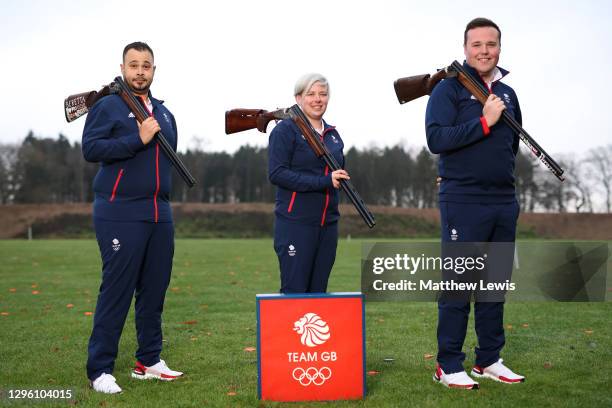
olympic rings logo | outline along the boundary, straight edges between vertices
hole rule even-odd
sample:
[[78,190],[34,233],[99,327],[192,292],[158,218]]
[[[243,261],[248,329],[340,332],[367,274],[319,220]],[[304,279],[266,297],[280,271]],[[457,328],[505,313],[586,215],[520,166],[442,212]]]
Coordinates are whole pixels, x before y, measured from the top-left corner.
[[327,380],[332,377],[332,372],[330,368],[324,367],[318,369],[314,367],[310,367],[305,370],[300,367],[298,367],[293,370],[292,374],[293,378],[297,381],[303,386],[308,386],[312,384],[320,386]]

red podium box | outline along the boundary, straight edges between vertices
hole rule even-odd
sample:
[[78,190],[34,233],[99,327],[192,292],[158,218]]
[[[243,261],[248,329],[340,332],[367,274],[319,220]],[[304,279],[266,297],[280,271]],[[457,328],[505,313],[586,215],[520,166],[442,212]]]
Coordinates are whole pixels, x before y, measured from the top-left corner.
[[330,293],[326,294],[262,294],[256,296],[257,308],[258,393],[258,399],[273,401],[316,401],[361,399],[365,397],[365,319],[364,296],[360,293]]

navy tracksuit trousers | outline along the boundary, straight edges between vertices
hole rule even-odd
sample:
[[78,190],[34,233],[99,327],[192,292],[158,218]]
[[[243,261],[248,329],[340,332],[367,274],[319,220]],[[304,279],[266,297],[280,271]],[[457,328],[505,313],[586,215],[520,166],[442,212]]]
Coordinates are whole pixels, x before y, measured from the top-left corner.
[[286,221],[277,217],[274,226],[274,248],[279,260],[281,277],[280,293],[326,293],[328,280],[335,260],[338,237],[338,222],[323,226],[313,225],[305,225]]
[[88,347],[87,373],[90,380],[94,380],[103,373],[112,374],[120,337],[132,300],[135,294],[135,320],[137,333],[138,347],[136,358],[147,367],[160,361],[159,357],[162,347],[162,337],[161,320],[166,290],[170,282],[174,245],[173,223],[127,222],[119,222],[94,219],[95,230],[102,260],[102,279],[94,317],[94,324]]
[[[514,242],[519,211],[518,203],[488,204],[440,202],[442,242]],[[437,331],[438,347],[437,360],[445,373],[453,373],[463,371],[464,354],[462,349],[466,334],[470,309],[470,301],[452,300],[439,300],[438,305],[438,327]],[[503,302],[474,302],[475,313],[475,328],[479,344],[475,347],[476,365],[486,367],[498,361],[501,350],[505,343],[503,323]]]

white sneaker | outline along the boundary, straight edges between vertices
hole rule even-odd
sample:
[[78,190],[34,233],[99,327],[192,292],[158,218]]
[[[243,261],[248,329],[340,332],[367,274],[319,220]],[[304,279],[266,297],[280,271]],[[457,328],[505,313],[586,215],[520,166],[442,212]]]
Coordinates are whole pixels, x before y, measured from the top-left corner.
[[121,393],[122,389],[116,384],[116,379],[111,375],[106,373],[102,373],[98,378],[91,382],[91,386],[95,391],[108,394],[114,394]]
[[525,381],[525,377],[515,373],[503,364],[503,359],[499,359],[496,363],[484,368],[484,369],[478,366],[474,366],[472,370],[472,375],[479,378],[483,377],[492,379],[499,382],[511,384]]
[[172,381],[182,376],[183,374],[182,372],[176,371],[169,369],[164,360],[160,360],[157,364],[149,367],[144,366],[143,364],[137,361],[132,373],[132,377],[138,379],[157,379],[165,381]]
[[479,384],[469,377],[465,371],[461,371],[456,373],[448,374],[444,373],[439,364],[438,364],[435,372],[433,376],[433,380],[442,384],[447,387],[451,388],[474,389],[479,389]]

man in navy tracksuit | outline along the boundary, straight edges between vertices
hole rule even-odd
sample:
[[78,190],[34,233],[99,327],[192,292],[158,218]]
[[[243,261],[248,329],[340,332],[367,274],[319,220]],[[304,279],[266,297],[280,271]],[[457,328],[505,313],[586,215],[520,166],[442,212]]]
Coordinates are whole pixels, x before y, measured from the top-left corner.
[[[297,126],[292,120],[283,120],[272,130],[269,141],[269,179],[277,188],[275,207],[274,248],[279,260],[281,275],[281,293],[326,292],[329,276],[335,260],[338,235],[338,191],[340,179],[349,179],[345,170],[330,172],[322,159],[316,156]],[[326,110],[329,93],[328,81],[319,74],[307,74],[298,80],[294,93],[296,100],[314,128],[319,132],[321,139],[340,165],[344,167],[343,142],[335,128],[324,122],[322,117]]]
[[[519,209],[515,194],[514,177],[515,158],[519,142],[518,136],[500,119],[503,109],[521,123],[521,113],[517,97],[514,90],[499,80],[509,72],[497,67],[500,51],[501,31],[495,23],[488,19],[478,18],[468,23],[464,35],[465,67],[475,78],[479,78],[491,93],[484,107],[454,78],[445,79],[435,87],[428,102],[426,114],[426,130],[428,146],[432,153],[439,154],[439,174],[441,180],[439,196],[443,242],[514,242]],[[475,389],[479,386],[465,372],[463,366],[465,355],[462,351],[470,309],[469,301],[442,298],[439,302],[437,369],[433,379],[449,387]],[[500,352],[505,342],[503,324],[503,302],[480,302],[475,302],[475,326],[478,339],[476,350],[476,364],[472,371],[472,376],[489,378],[506,383],[524,382],[524,377],[514,373],[501,362]]]
[[121,67],[124,80],[136,96],[142,98],[152,116],[138,124],[132,112],[118,95],[106,96],[96,103],[88,114],[83,133],[82,149],[86,161],[102,163],[94,182],[95,198],[93,208],[94,225],[103,265],[102,278],[88,350],[87,374],[95,391],[106,393],[118,393],[122,391],[112,374],[117,353],[119,340],[132,299],[135,294],[135,314],[138,344],[137,361],[132,376],[139,379],[157,378],[164,380],[173,380],[183,374],[169,369],[160,357],[162,346],[161,318],[165,295],[170,279],[174,249],[174,232],[169,197],[171,178],[171,164],[153,139],[156,132],[161,131],[175,150],[177,145],[177,129],[174,117],[161,101],[152,97],[149,91],[155,69],[152,50],[146,43],[136,42],[125,47]]

